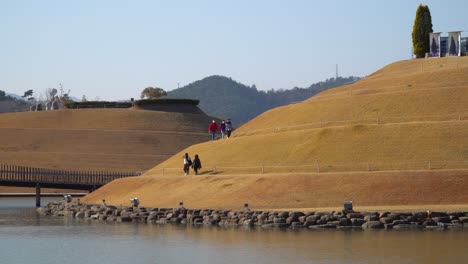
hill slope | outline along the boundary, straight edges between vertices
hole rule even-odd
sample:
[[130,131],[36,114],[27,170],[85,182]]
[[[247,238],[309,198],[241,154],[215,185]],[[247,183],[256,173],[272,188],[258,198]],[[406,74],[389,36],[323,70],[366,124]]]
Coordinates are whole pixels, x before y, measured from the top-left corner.
[[339,86],[356,80],[356,77],[352,77],[333,79],[329,79],[325,81],[314,84],[307,88],[296,88],[288,90],[271,90],[267,92],[257,90],[254,86],[250,87],[223,76],[218,76],[214,75],[203,79],[190,84],[184,87],[168,92],[168,97],[173,98],[192,98],[200,100],[200,108],[210,115],[226,119],[231,118],[236,126],[244,123],[248,121],[267,110],[280,106],[302,101],[324,90]]
[[128,109],[91,109],[48,111],[0,114],[0,157],[2,163],[51,168],[89,170],[118,171],[142,171],[150,168],[186,147],[209,139],[206,129],[212,118],[206,115],[193,105],[193,113],[185,113]]
[[[169,204],[178,199],[189,198],[193,206],[210,207],[225,202],[225,207],[234,206],[227,198],[230,194],[237,203],[246,198],[251,204],[271,208],[339,206],[342,199],[349,199],[363,205],[432,204],[468,204],[468,197],[461,195],[461,188],[468,188],[468,57],[404,61],[394,63],[353,84],[325,91],[301,103],[276,108],[266,112],[239,128],[231,139],[194,145],[182,151],[200,155],[206,176],[186,178],[178,176],[169,179],[167,175],[180,175],[179,170],[169,169],[180,167],[180,153],[160,164],[138,179],[126,179],[121,181],[136,186],[130,194],[147,198],[149,205]],[[117,202],[129,197],[120,191],[120,185],[118,181],[105,187],[106,199]],[[150,191],[162,185],[177,184],[177,191],[163,199],[153,200]],[[98,201],[102,195],[99,191],[88,196],[88,201]],[[198,192],[193,187],[197,181],[203,182],[203,192]],[[202,194],[207,196],[199,202],[195,197]],[[251,178],[240,174],[254,173]]]

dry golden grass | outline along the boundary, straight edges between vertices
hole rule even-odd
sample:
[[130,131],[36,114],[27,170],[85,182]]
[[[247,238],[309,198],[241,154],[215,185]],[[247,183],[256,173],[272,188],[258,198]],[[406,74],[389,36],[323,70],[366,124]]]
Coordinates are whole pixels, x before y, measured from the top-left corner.
[[[353,200],[357,206],[371,210],[378,208],[413,210],[444,207],[448,209],[465,208],[468,203],[466,192],[468,185],[468,57],[404,61],[394,63],[353,84],[325,91],[301,103],[281,107],[268,111],[236,130],[231,139],[194,145],[182,151],[150,170],[142,177],[115,181],[85,198],[90,202],[98,202],[104,198],[113,204],[128,204],[130,197],[140,197],[143,205],[173,207],[182,199],[187,207],[214,208],[240,208],[244,202],[249,202],[253,208],[264,209],[308,208],[313,209],[341,208],[343,200]],[[201,176],[182,176],[182,154],[186,152],[200,155],[203,167]],[[319,167],[321,173],[315,173]]]
[[143,206],[166,207],[177,207],[179,201],[183,201],[185,206],[189,208],[211,208],[240,209],[246,201],[252,209],[319,208],[340,208],[345,200],[352,200],[355,206],[363,207],[376,208],[383,206],[391,206],[395,209],[419,208],[424,210],[429,208],[425,205],[450,205],[457,204],[461,207],[468,204],[468,197],[465,192],[468,187],[468,171],[464,170],[454,171],[417,171],[395,172],[333,173],[311,174],[225,175],[179,176],[161,176],[157,177],[145,176],[117,180],[101,188],[82,199],[83,202],[98,203],[104,198],[110,203],[118,205],[129,205],[129,198],[139,197]]
[[212,118],[202,113],[198,108],[194,107],[193,113],[183,113],[126,109],[61,110],[57,111],[10,113],[0,114],[0,157],[2,163],[38,167],[83,170],[118,171],[142,171],[150,168],[184,148],[195,143],[206,141],[209,137],[206,131],[207,126]]

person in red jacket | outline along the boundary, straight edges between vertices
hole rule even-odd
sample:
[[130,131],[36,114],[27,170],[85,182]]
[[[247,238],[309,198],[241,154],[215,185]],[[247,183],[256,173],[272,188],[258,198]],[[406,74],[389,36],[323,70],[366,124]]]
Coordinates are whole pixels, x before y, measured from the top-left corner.
[[212,139],[213,140],[217,139],[216,138],[216,133],[218,130],[219,129],[217,124],[215,120],[213,120],[210,124],[208,128],[208,132],[211,133]]

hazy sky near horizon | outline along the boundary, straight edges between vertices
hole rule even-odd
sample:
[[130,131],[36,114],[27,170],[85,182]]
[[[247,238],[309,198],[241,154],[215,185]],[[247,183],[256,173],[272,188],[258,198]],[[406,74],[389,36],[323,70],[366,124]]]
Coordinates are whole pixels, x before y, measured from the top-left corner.
[[[421,1],[412,0],[308,1],[243,0],[231,1],[202,0],[198,1],[122,1],[113,0],[51,1],[0,0],[0,90],[21,95],[28,89],[33,89],[36,94],[62,83],[66,90],[70,89],[73,97],[81,98],[85,94],[88,99],[115,100],[137,98],[144,87],[157,86],[168,91],[211,75],[224,75],[247,85],[255,84],[259,90],[301,87],[335,76],[335,65],[339,64],[339,75],[344,76],[365,76],[389,63],[411,58],[411,33],[416,10]],[[464,0],[424,1],[430,8],[434,31],[468,30],[468,1]],[[461,34],[468,37],[468,31]]]

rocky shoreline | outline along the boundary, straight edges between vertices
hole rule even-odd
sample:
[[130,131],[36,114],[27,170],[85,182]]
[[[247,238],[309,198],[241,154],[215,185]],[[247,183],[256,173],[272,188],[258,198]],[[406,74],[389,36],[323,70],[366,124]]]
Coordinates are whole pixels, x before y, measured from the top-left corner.
[[434,229],[457,228],[468,228],[468,212],[413,212],[409,213],[383,212],[357,212],[350,210],[346,211],[322,212],[278,211],[256,211],[247,209],[239,210],[186,209],[182,207],[176,208],[157,208],[87,204],[79,204],[75,202],[59,202],[50,203],[44,207],[37,208],[37,212],[43,215],[48,215],[79,218],[84,219],[94,219],[104,221],[153,223],[158,224],[166,224],[170,223],[184,225],[225,226],[241,226],[266,228],[317,229],[326,229],[330,228],[343,229],[353,228],[374,229]]

